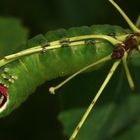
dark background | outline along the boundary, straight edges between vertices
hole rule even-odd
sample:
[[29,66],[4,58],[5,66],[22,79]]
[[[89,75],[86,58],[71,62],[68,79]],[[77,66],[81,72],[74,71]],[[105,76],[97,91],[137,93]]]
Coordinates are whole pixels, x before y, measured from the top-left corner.
[[[106,23],[111,24],[115,24],[120,25],[125,27],[126,25],[125,23],[119,14],[110,3],[106,0],[53,0],[5,0],[1,0],[0,3],[1,6],[0,11],[0,15],[3,16],[13,16],[18,18],[22,20],[25,25],[30,29],[31,33],[35,35],[39,33],[45,33],[49,30],[54,30],[60,28],[60,27],[67,28],[75,26],[90,25],[88,26],[95,24],[104,24]],[[138,15],[139,15],[139,2],[138,0],[130,1],[122,0],[118,0],[119,5],[126,11],[130,18],[134,21],[136,20]]]
[[[54,30],[60,28],[67,28],[85,25],[89,26],[95,24],[113,24],[119,25],[125,28],[128,27],[124,20],[111,4],[106,0],[37,0],[0,0],[0,16],[9,17],[15,17],[21,20],[24,26],[28,28],[30,32],[29,37],[30,38],[37,34],[41,33],[45,33],[50,30]],[[54,96],[48,95],[47,91],[49,86],[55,83],[59,83],[58,82],[63,79],[60,79],[49,82],[42,86],[37,89],[37,93],[32,95],[22,106],[15,111],[9,116],[0,120],[0,139],[7,140],[18,140],[24,139],[42,140],[51,139],[51,140],[68,139],[64,135],[62,131],[62,127],[61,123],[57,119],[57,114],[59,113],[58,96]],[[131,19],[135,22],[140,12],[140,0],[117,0],[119,4]]]

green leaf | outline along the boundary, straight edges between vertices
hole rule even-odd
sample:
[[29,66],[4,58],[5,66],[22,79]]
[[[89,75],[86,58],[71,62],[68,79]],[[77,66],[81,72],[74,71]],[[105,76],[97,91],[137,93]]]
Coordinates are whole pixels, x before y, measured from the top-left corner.
[[[140,108],[139,104],[140,100],[140,95],[139,78],[137,75],[140,69],[139,67],[133,67],[131,71],[136,85],[136,90],[133,94],[130,89],[123,69],[117,69],[117,70],[106,88],[102,94],[94,109],[91,113],[77,136],[77,140],[107,140],[111,139],[122,140],[127,140],[132,139],[139,140],[140,137],[139,134],[140,113]],[[65,92],[65,95],[61,95],[60,99],[62,104],[62,110],[58,117],[61,122],[62,122],[64,130],[64,134],[69,137],[80,120],[80,119],[97,91],[101,85],[109,69],[106,66],[106,68],[97,72],[86,74],[80,76],[74,80],[64,88],[62,92]],[[79,85],[76,83],[80,83]]]
[[20,48],[19,48],[21,44],[23,44],[27,41],[28,33],[27,29],[21,25],[21,24],[20,20],[16,19],[17,18],[0,17],[0,58],[1,58],[6,55],[11,54],[11,53],[17,51],[15,50],[20,50]]

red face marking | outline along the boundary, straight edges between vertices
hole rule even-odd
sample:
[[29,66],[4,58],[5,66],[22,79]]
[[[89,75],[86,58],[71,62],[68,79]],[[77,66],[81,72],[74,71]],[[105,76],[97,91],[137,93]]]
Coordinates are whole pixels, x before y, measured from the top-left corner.
[[0,107],[1,109],[6,102],[8,97],[7,89],[1,84],[0,85]]

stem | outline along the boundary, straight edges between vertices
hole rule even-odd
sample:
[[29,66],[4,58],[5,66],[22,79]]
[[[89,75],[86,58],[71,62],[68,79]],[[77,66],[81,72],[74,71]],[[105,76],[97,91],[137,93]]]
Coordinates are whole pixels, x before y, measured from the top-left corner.
[[69,140],[74,140],[76,137],[79,131],[87,118],[89,114],[93,108],[96,102],[106,86],[110,80],[115,71],[119,64],[120,64],[121,60],[119,60],[115,62],[111,68],[107,76],[104,81],[99,90],[94,98],[86,111],[82,117],[79,123],[72,134]]
[[140,15],[139,15],[135,24],[138,29],[140,26]]
[[123,64],[127,78],[129,85],[131,89],[132,90],[136,89],[135,88],[134,82],[132,78],[131,74],[129,70],[129,68],[127,64],[127,58],[128,54],[125,52],[122,60],[123,62]]
[[133,31],[136,32],[140,32],[140,31],[133,23],[129,18],[124,12],[118,5],[118,4],[113,1],[114,0],[109,0],[110,3],[115,7],[125,20]]
[[62,82],[56,86],[54,87],[50,87],[49,90],[51,94],[55,94],[55,91],[61,87],[72,79],[79,74],[97,65],[104,62],[111,60],[111,55],[109,55],[99,60],[98,61],[91,64],[87,66],[86,66],[75,73],[67,78],[67,79]]
[[138,49],[140,52],[140,45],[138,45]]
[[121,42],[110,36],[106,35],[82,35],[84,36],[79,36],[70,38],[69,41],[73,42],[74,41],[82,40],[91,39],[103,39],[108,41],[114,45],[121,43]]
[[[61,45],[60,40],[56,41],[54,41],[49,43],[50,45],[46,47],[43,48],[43,47],[39,45],[40,46],[36,46],[32,48],[21,51],[17,53],[12,54],[4,57],[4,58],[0,60],[0,67],[6,65],[6,64],[16,60],[24,56],[36,53],[43,51],[47,51],[48,50],[61,48],[62,44]],[[101,39],[106,40],[113,44],[114,45],[119,44],[117,43],[121,43],[122,42],[110,36],[104,35],[83,35],[85,36],[81,36],[73,37],[69,38],[70,44],[69,42],[69,46],[73,47],[77,45],[81,45],[85,44],[85,40],[88,39]]]

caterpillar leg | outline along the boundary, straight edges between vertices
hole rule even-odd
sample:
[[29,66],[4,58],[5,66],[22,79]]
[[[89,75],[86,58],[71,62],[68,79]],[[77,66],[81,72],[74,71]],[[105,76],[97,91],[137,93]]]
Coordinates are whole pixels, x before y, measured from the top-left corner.
[[119,64],[120,64],[121,60],[119,60],[115,62],[111,68],[108,74],[100,88],[97,93],[95,97],[94,98],[86,111],[78,124],[71,136],[69,140],[74,140],[76,137],[80,129],[84,123],[87,118],[89,114],[93,108],[96,102],[106,86],[110,80],[115,71]]
[[50,86],[49,91],[51,94],[55,94],[55,91],[61,87],[72,79],[79,74],[97,65],[107,61],[111,60],[111,55],[109,55],[99,60],[98,61],[91,64],[81,69],[72,75],[70,76],[65,80],[56,86],[55,87],[51,87]]
[[135,89],[135,86],[131,75],[127,64],[127,55],[129,55],[125,52],[122,60],[123,62],[123,64],[127,78],[129,85],[132,91],[133,90]]
[[109,1],[118,11],[123,17],[130,27],[134,32],[140,32],[140,31],[136,26],[129,18],[124,12],[118,5],[117,3],[112,0],[109,0]]

